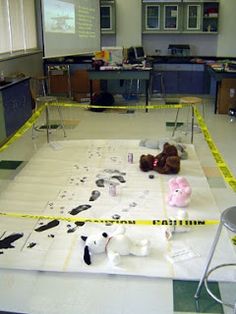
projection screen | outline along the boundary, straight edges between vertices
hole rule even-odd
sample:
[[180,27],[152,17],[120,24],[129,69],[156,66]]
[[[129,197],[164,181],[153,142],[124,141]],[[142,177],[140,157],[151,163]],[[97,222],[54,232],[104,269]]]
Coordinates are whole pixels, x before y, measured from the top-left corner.
[[94,53],[94,51],[100,50],[100,0],[41,0],[42,8],[42,22],[43,28],[44,50],[44,58],[57,57]]

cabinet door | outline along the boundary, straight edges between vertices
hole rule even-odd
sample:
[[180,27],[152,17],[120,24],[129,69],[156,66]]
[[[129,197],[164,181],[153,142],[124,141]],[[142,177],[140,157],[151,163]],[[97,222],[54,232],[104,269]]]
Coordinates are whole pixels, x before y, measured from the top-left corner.
[[145,23],[144,29],[147,30],[159,30],[160,28],[160,5],[145,5],[144,9],[145,11],[145,19],[144,23]]
[[195,30],[200,30],[201,26],[201,5],[190,4],[188,5],[187,6],[187,24],[185,29],[193,31],[191,30],[197,31]]
[[218,31],[218,23],[219,7],[219,3],[215,2],[205,2],[203,6],[203,32],[213,33],[217,33]]
[[4,141],[6,138],[5,121],[4,114],[4,110],[2,97],[2,93],[0,91],[0,143]]
[[101,29],[101,33],[106,34],[106,33],[109,34],[115,33],[115,5],[114,1],[107,2],[107,4],[104,0],[104,2],[101,2],[100,9],[100,17]]
[[24,81],[17,83],[10,87],[6,88],[2,91],[2,97],[4,109],[4,114],[6,131],[6,135],[9,136],[15,132],[25,123],[27,119],[29,119],[32,113],[32,99],[30,91],[29,80],[24,80]]
[[163,72],[164,79],[165,91],[168,94],[177,94],[178,92],[178,71],[167,71]]
[[174,5],[164,5],[164,30],[170,30],[174,31],[178,30],[179,26],[179,7],[180,6],[172,4]]

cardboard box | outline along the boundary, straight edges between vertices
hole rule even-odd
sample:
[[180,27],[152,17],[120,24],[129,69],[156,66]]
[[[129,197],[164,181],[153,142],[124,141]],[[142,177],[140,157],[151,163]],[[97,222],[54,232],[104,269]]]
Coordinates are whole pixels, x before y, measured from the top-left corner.
[[218,113],[221,114],[228,114],[229,107],[230,108],[235,108],[236,110],[236,79],[228,78],[224,78],[226,79],[223,79],[219,87],[218,92],[217,103]]

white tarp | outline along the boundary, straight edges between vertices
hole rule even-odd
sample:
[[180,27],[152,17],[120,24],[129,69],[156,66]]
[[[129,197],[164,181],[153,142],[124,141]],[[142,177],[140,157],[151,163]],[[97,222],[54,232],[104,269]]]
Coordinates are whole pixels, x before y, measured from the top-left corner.
[[[26,213],[55,216],[97,218],[111,218],[118,214],[121,219],[164,219],[177,216],[177,208],[170,207],[166,202],[166,196],[168,192],[168,180],[173,176],[167,175],[160,175],[154,172],[146,173],[139,171],[139,158],[141,154],[157,154],[158,151],[139,146],[139,140],[78,140],[74,141],[65,141],[43,146],[9,185],[0,195],[0,212]],[[166,241],[164,227],[156,226],[126,226],[126,234],[135,240],[146,239],[150,240],[151,246],[150,256],[145,257],[123,256],[120,265],[116,267],[110,265],[105,253],[92,257],[92,265],[88,266],[82,261],[84,242],[80,239],[80,235],[89,235],[96,231],[112,232],[118,226],[86,223],[82,226],[78,226],[74,222],[58,221],[53,228],[44,228],[51,220],[43,220],[0,217],[0,242],[10,236],[18,238],[10,243],[14,247],[8,248],[0,248],[0,268],[36,270],[124,274],[192,280],[199,279],[206,261],[210,246],[215,236],[217,225],[200,226],[192,227],[190,232],[175,235],[171,241]],[[189,160],[181,160],[181,170],[179,175],[185,176],[192,186],[192,196],[188,211],[189,219],[219,219],[220,215],[197,157],[193,145],[187,145]],[[231,262],[235,261],[235,254],[228,234],[223,232],[213,264]],[[231,281],[235,280],[235,273],[228,271],[212,275],[211,279]],[[110,196],[108,183],[110,179],[117,183],[117,196]],[[100,195],[97,199],[91,200],[92,191],[99,191]],[[181,255],[181,259],[171,263],[170,256]],[[133,153],[134,163],[128,163],[128,153]],[[148,177],[150,173],[154,175],[153,180]]]

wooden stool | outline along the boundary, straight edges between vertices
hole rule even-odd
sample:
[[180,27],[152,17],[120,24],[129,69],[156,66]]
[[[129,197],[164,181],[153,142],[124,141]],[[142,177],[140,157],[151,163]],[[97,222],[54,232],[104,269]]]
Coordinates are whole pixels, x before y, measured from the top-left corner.
[[[193,139],[194,125],[194,108],[193,106],[198,104],[202,104],[202,109],[203,115],[204,117],[204,106],[202,102],[202,98],[196,97],[183,97],[181,98],[180,99],[180,104],[189,104],[191,106],[192,110],[192,114],[191,129],[191,143],[193,143]],[[179,109],[178,107],[177,111],[174,126],[172,134],[172,138],[173,137],[177,128],[178,116],[180,107]]]

